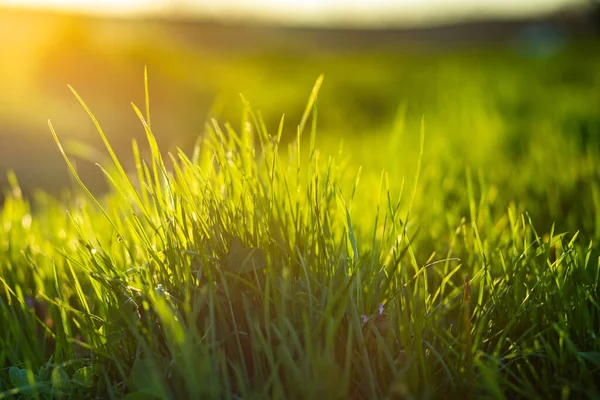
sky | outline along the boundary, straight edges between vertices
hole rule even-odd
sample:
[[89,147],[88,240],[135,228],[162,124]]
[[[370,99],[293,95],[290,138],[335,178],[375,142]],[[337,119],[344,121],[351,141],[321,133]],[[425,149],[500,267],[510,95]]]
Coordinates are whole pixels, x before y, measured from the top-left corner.
[[551,11],[559,8],[573,5],[584,4],[590,0],[0,0],[0,5],[21,6],[25,7],[65,9],[107,14],[151,14],[178,11],[187,14],[192,12],[213,17],[256,18],[285,23],[322,24],[346,22],[369,25],[392,24],[415,24],[465,18],[473,16],[495,16],[504,17],[532,15]]

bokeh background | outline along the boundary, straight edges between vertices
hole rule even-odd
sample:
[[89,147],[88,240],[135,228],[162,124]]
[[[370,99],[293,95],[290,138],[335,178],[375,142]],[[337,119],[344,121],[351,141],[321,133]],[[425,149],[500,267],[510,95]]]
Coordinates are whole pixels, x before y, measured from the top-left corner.
[[[144,67],[148,68],[153,131],[165,153],[177,147],[189,152],[211,117],[239,126],[243,104],[240,93],[260,112],[268,129],[275,134],[281,115],[286,113],[286,137],[292,137],[315,79],[323,72],[326,76],[319,102],[319,135],[335,144],[340,137],[354,144],[351,152],[357,160],[377,148],[395,149],[386,158],[397,157],[400,165],[404,158],[402,147],[386,146],[386,132],[400,129],[405,132],[407,149],[418,135],[422,115],[427,119],[428,145],[463,165],[485,166],[514,161],[505,178],[518,176],[518,160],[527,158],[529,166],[533,149],[546,146],[544,137],[561,135],[585,148],[596,145],[600,129],[600,29],[599,4],[593,1],[495,1],[408,0],[364,2],[336,1],[166,1],[93,2],[0,0],[0,186],[7,187],[9,171],[14,171],[26,195],[40,189],[56,195],[73,184],[47,127],[50,118],[87,185],[99,194],[108,187],[95,162],[105,163],[107,155],[94,126],[66,85],[72,85],[92,109],[125,165],[131,165],[131,140],[145,141],[143,128],[129,103],[144,107]],[[514,185],[529,185],[516,177]]]

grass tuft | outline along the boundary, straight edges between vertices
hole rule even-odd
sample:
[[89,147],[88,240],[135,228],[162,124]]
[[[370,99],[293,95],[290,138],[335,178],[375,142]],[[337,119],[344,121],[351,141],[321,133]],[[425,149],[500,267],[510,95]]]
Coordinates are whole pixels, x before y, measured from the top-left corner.
[[[134,141],[135,175],[126,173],[99,124],[80,96],[71,89],[95,124],[113,163],[101,167],[113,189],[106,197],[96,198],[83,182],[50,123],[51,132],[80,190],[66,203],[42,196],[34,213],[14,181],[0,213],[0,327],[0,398],[120,398],[132,399],[229,398],[560,398],[600,397],[599,280],[598,250],[594,231],[539,231],[516,199],[498,198],[498,185],[489,184],[485,172],[463,166],[455,170],[453,157],[442,158],[425,144],[426,128],[422,119],[419,148],[403,147],[403,154],[417,153],[411,197],[404,197],[404,178],[395,172],[390,158],[391,173],[363,169],[348,161],[343,152],[329,154],[318,145],[316,115],[322,76],[318,78],[292,141],[283,141],[284,118],[273,136],[246,100],[241,130],[214,120],[190,157],[181,150],[165,155],[160,151],[151,127],[147,74],[145,70],[145,115],[133,104],[147,136],[150,153],[146,158]],[[312,116],[309,146],[303,145],[303,132]]]

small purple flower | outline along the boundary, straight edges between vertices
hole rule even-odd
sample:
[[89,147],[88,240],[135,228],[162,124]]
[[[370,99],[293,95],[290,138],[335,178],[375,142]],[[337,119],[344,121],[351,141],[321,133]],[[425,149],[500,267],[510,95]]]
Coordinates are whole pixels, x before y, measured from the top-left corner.
[[[361,315],[362,323],[363,325],[370,321],[370,318],[373,317],[377,317],[377,315],[371,315],[373,316],[369,317],[365,315]],[[379,305],[378,311],[379,309],[379,313],[378,315],[383,315],[384,311],[384,305],[385,304],[381,303]]]
[[29,308],[35,308],[36,304],[36,301],[32,298],[28,296],[25,297],[25,302]]

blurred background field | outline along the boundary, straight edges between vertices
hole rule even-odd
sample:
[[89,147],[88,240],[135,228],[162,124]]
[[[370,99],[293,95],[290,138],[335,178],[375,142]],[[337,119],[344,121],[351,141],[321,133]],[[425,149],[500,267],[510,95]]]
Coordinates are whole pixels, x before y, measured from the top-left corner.
[[[0,186],[7,187],[7,171],[14,170],[25,193],[39,189],[58,195],[63,188],[72,187],[67,169],[47,129],[47,119],[51,119],[86,182],[97,194],[108,188],[95,162],[105,163],[107,155],[93,125],[66,85],[72,85],[92,109],[121,159],[131,167],[131,140],[145,141],[143,128],[129,103],[144,107],[144,66],[148,68],[153,130],[164,152],[180,147],[189,152],[211,117],[238,127],[243,106],[240,92],[261,115],[273,135],[284,112],[286,116],[285,138],[293,137],[312,84],[319,74],[326,74],[319,100],[318,130],[320,146],[334,152],[342,137],[353,164],[365,166],[365,179],[377,180],[383,168],[396,179],[411,176],[415,165],[421,119],[425,118],[427,145],[425,173],[437,176],[448,192],[468,166],[494,184],[502,205],[517,200],[532,211],[546,230],[551,221],[559,221],[569,227],[582,225],[600,235],[600,225],[591,217],[600,200],[595,181],[599,172],[595,162],[600,138],[600,54],[598,18],[592,7],[559,9],[549,13],[512,19],[484,19],[405,27],[306,26],[256,22],[249,19],[198,19],[181,15],[113,16],[7,8],[0,9]],[[574,203],[589,209],[570,214]]]

